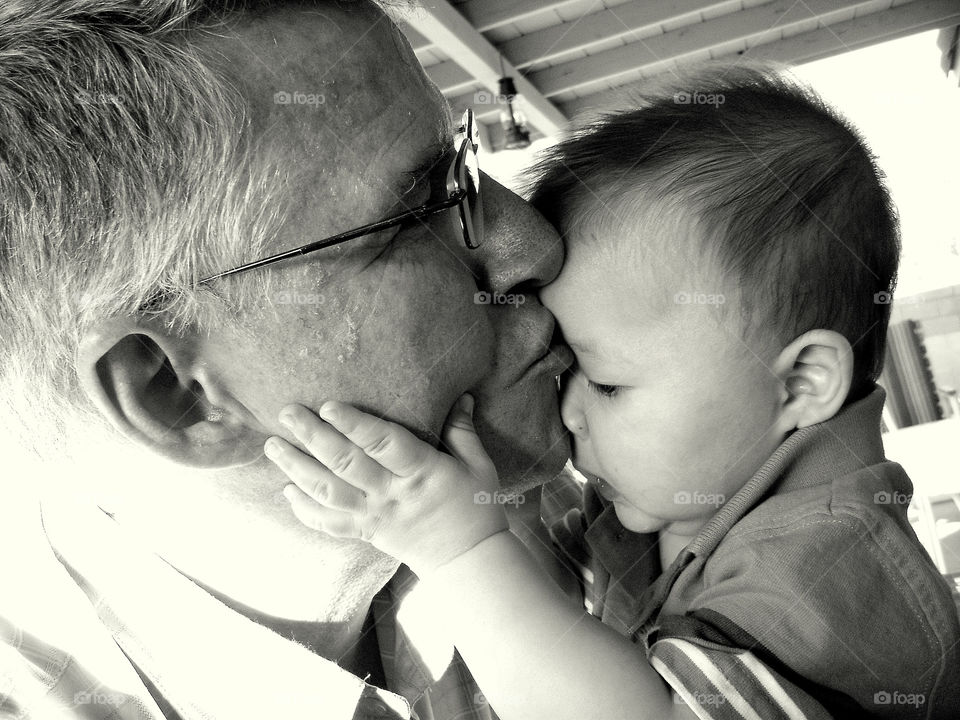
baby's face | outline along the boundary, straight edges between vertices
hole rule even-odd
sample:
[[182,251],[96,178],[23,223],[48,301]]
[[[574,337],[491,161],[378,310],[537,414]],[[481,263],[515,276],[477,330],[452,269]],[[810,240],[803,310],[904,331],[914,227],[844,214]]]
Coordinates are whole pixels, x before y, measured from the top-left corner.
[[667,531],[689,537],[726,501],[732,497],[770,455],[784,436],[775,427],[780,389],[761,348],[751,348],[741,339],[736,288],[725,287],[714,272],[712,284],[706,259],[688,258],[648,232],[630,241],[643,244],[639,253],[624,249],[622,238],[607,237],[602,230],[567,237],[567,258],[560,276],[540,293],[543,301],[556,317],[566,339],[576,354],[577,365],[566,379],[561,406],[563,419],[573,438],[573,463],[614,505],[622,525],[637,532]]

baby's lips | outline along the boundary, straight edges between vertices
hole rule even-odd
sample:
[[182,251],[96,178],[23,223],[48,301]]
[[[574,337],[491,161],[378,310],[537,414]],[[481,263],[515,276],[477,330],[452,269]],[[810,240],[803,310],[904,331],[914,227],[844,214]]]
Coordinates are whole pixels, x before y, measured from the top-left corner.
[[602,478],[597,476],[594,476],[589,479],[595,486],[600,495],[609,501],[614,501],[620,499],[622,496],[615,488]]

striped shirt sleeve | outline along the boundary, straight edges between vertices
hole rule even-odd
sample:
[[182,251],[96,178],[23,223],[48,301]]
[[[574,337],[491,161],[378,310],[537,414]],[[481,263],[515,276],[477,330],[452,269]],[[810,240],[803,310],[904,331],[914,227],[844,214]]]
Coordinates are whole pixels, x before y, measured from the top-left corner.
[[805,692],[765,664],[751,651],[716,647],[677,637],[662,637],[649,647],[648,656],[652,666],[674,690],[676,701],[686,704],[703,720],[830,720],[830,716],[823,707]]

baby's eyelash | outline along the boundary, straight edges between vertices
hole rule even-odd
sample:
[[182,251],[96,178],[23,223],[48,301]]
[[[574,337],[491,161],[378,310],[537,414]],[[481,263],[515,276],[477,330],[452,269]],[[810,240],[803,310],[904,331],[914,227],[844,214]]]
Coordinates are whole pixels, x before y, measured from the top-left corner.
[[609,398],[616,396],[620,389],[620,386],[614,385],[595,383],[593,381],[587,380],[588,386],[594,393],[602,397]]

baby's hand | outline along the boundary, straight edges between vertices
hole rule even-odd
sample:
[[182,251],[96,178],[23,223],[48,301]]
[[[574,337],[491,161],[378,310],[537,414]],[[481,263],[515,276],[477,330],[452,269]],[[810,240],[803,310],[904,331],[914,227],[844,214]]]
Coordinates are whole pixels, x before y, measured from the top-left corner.
[[473,399],[465,394],[452,409],[443,430],[443,440],[451,455],[438,451],[397,424],[366,414],[345,403],[327,402],[320,409],[320,419],[302,405],[288,406],[279,416],[314,457],[309,456],[281,438],[271,437],[265,443],[265,453],[295,484],[283,489],[297,517],[306,525],[338,537],[363,539],[401,560],[421,575],[453,559],[484,539],[508,528],[502,504],[475,502],[475,497],[488,498],[497,485],[497,474],[474,429],[472,419]]

